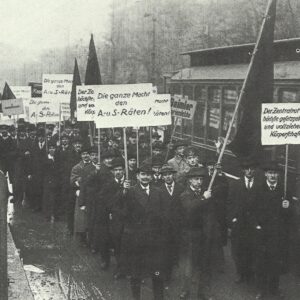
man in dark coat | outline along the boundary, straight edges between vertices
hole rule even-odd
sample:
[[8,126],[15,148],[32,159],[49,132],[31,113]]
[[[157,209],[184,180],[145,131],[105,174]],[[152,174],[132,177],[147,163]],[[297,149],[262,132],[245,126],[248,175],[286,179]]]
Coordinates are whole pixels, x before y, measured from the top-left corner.
[[163,281],[162,276],[164,252],[164,236],[162,231],[164,219],[163,216],[163,200],[161,196],[160,190],[150,185],[152,177],[152,170],[151,165],[142,164],[138,170],[137,175],[138,183],[134,186],[130,188],[121,201],[120,204],[123,211],[124,221],[124,232],[122,238],[122,246],[121,261],[124,272],[131,276],[131,287],[133,298],[136,300],[141,298],[141,282],[144,277],[152,276],[154,300],[163,299]]
[[33,198],[33,206],[35,211],[41,211],[42,209],[43,186],[44,178],[44,166],[46,162],[47,158],[46,146],[45,137],[45,131],[41,128],[37,133],[37,140],[33,146],[31,150],[32,158],[32,185],[34,188],[34,192],[32,196]]
[[160,187],[161,195],[164,200],[164,231],[166,242],[164,263],[165,265],[164,275],[165,277],[165,284],[167,287],[171,280],[172,272],[174,265],[178,263],[180,238],[181,222],[180,224],[182,207],[181,208],[180,196],[184,189],[182,186],[175,182],[174,177],[176,171],[171,167],[167,165],[163,165],[161,169],[162,180],[163,182]]
[[210,284],[212,268],[214,248],[220,238],[219,226],[217,220],[214,207],[215,205],[212,193],[205,185],[207,175],[207,171],[205,167],[196,167],[191,169],[187,174],[188,180],[188,184],[186,189],[180,196],[182,207],[182,229],[179,266],[180,266],[182,277],[182,292],[179,299],[187,299],[194,291],[192,287],[193,278],[198,283],[197,294],[197,299],[208,299],[210,295]]
[[279,294],[279,279],[281,274],[287,270],[287,260],[289,249],[289,243],[291,235],[295,229],[295,213],[291,197],[287,191],[285,196],[284,188],[279,179],[280,175],[280,168],[276,162],[272,161],[264,165],[265,175],[266,179],[260,187],[255,202],[255,249],[256,253],[255,258],[255,270],[258,287],[260,291],[255,299],[262,299],[265,295],[269,293],[273,296]]
[[136,181],[136,177],[137,161],[137,156],[136,152],[129,152],[127,156],[128,164],[128,179]]
[[228,209],[228,225],[231,230],[231,237],[232,255],[235,262],[237,275],[236,283],[248,282],[254,279],[254,229],[254,223],[255,203],[259,186],[261,183],[255,174],[256,170],[256,165],[255,161],[245,160],[241,162],[241,166],[243,175],[239,180],[233,182],[230,186],[228,200],[229,204]]
[[161,172],[160,172],[162,167],[164,163],[164,157],[160,155],[157,155],[152,158],[152,161],[151,166],[152,164],[153,178],[151,184],[156,187],[160,187],[163,183]]

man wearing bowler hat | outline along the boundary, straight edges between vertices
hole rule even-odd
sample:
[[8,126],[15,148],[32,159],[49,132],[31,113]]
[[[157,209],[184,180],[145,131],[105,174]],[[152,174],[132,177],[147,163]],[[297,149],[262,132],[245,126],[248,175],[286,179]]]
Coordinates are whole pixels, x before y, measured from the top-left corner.
[[183,186],[175,182],[175,178],[176,172],[173,168],[166,164],[162,166],[160,171],[162,178],[162,183],[160,187],[162,197],[165,201],[164,202],[164,210],[165,214],[164,219],[164,231],[166,242],[164,263],[165,267],[165,284],[167,288],[171,280],[172,272],[174,266],[178,263],[179,249],[180,236],[181,224],[181,207],[180,196],[184,189]]
[[[218,231],[218,225],[215,214],[214,203],[214,199],[210,190],[208,190],[206,185],[207,171],[205,167],[194,167],[187,173],[188,183],[185,191],[181,194],[180,198],[182,207],[182,228],[179,265],[182,276],[181,284],[182,292],[179,299],[197,298],[202,300],[209,299],[210,293],[210,285],[214,248],[220,233]],[[192,282],[197,282],[198,286],[194,288]]]
[[132,277],[130,280],[133,299],[141,299],[141,283],[143,278],[148,277],[152,277],[154,299],[157,300],[163,299],[163,284],[162,273],[164,253],[164,237],[162,232],[164,219],[163,214],[163,201],[160,190],[150,185],[153,172],[151,166],[143,163],[137,171],[137,175],[138,183],[134,186],[129,188],[128,192],[124,196],[120,204],[123,211],[124,221],[124,232],[122,238],[122,247],[121,254],[122,270]]
[[263,168],[265,172],[265,179],[258,192],[255,203],[255,249],[256,253],[255,258],[255,272],[259,293],[255,299],[263,299],[265,295],[278,296],[282,296],[279,292],[279,281],[280,275],[287,271],[287,260],[289,248],[290,235],[295,231],[295,217],[292,200],[289,192],[284,193],[284,187],[280,180],[280,173],[281,169],[276,161],[271,161],[264,164]]
[[254,279],[254,238],[255,228],[253,222],[254,215],[256,207],[255,208],[255,203],[258,191],[261,181],[256,175],[257,163],[252,160],[244,160],[240,162],[243,176],[238,180],[232,182],[230,186],[228,198],[229,206],[227,220],[228,218],[228,225],[231,230],[231,245],[232,254],[236,267],[237,278],[235,280],[236,283],[248,282]]

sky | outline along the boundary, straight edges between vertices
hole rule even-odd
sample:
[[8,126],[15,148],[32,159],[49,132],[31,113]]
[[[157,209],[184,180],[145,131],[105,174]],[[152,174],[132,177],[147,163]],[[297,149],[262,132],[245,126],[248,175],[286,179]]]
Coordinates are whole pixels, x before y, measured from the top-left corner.
[[0,43],[21,49],[25,55],[30,54],[36,54],[40,53],[42,49],[65,46],[81,39],[87,44],[91,33],[99,35],[110,30],[110,15],[111,11],[110,7],[112,0],[8,0],[10,1],[0,0]]

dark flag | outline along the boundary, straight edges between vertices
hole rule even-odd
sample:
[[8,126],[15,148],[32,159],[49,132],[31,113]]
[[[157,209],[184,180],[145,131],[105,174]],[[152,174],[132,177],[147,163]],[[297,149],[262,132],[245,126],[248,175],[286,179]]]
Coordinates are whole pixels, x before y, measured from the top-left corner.
[[92,34],[91,37],[89,47],[89,51],[87,65],[85,79],[85,85],[97,85],[102,84],[100,70],[95,46],[93,36]]
[[249,67],[247,76],[244,83],[244,92],[241,96],[241,116],[239,124],[238,122],[237,132],[233,140],[227,147],[240,159],[257,159],[262,152],[261,137],[261,104],[273,102],[273,86],[274,72],[273,53],[274,31],[276,12],[276,0],[270,0],[266,12],[257,42],[254,49]]
[[71,120],[74,120],[74,113],[76,110],[77,105],[76,104],[76,86],[81,85],[81,81],[78,67],[77,60],[75,57],[75,63],[73,75],[73,79],[71,95],[70,104],[71,116]]
[[[4,85],[3,93],[1,99],[1,100],[16,99],[15,95],[14,95],[9,86],[5,81],[5,87]],[[2,112],[2,104],[0,107],[0,112]]]

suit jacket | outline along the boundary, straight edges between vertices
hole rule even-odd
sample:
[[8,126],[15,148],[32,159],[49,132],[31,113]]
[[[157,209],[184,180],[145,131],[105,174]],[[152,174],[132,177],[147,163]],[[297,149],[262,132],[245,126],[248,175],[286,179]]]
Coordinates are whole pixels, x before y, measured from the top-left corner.
[[[71,187],[76,190],[80,188],[82,184],[84,177],[85,179],[88,175],[89,174],[95,170],[95,168],[93,164],[89,162],[90,163],[85,163],[82,161],[81,161],[73,167],[71,171],[70,180]],[[79,184],[79,188],[78,185],[76,183],[77,181]]]
[[255,176],[253,184],[249,191],[246,187],[244,177],[234,182],[230,185],[229,192],[228,200],[229,204],[227,217],[228,225],[232,230],[232,237],[241,240],[248,240],[253,238],[254,224],[254,219],[255,209],[259,189],[261,184]]
[[177,171],[177,174],[183,173],[188,167],[188,165],[183,158],[177,158],[176,156],[174,157],[168,161],[168,165],[172,167],[173,167],[173,169]]

